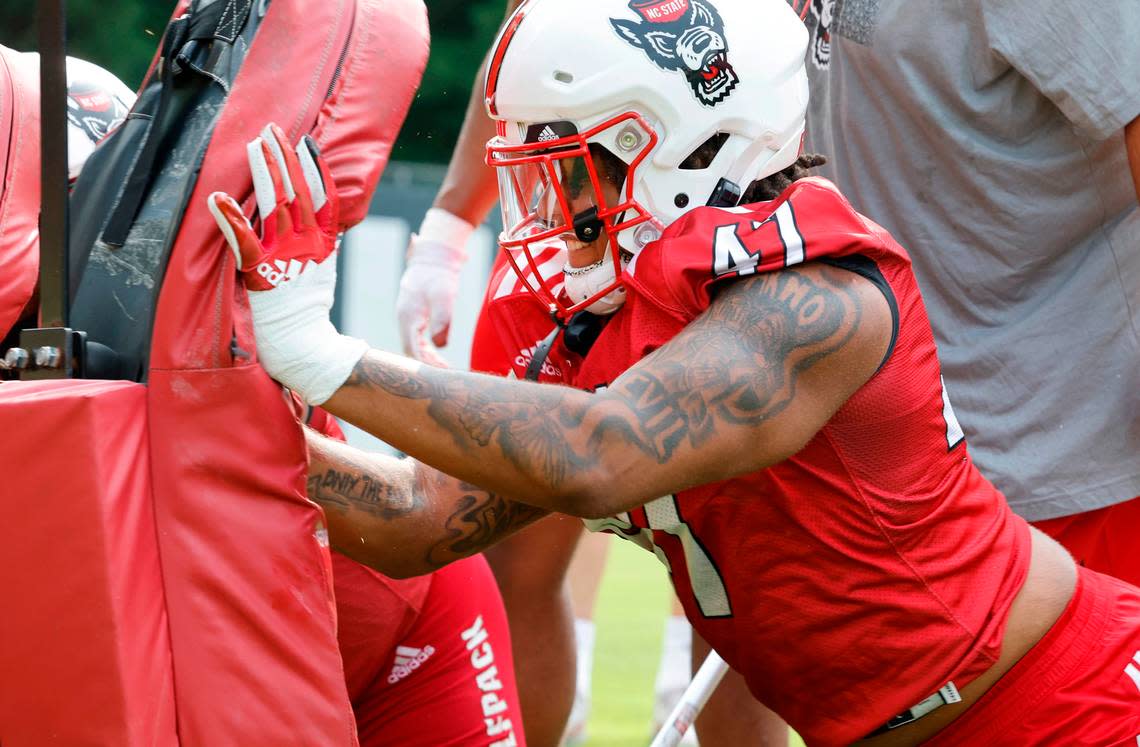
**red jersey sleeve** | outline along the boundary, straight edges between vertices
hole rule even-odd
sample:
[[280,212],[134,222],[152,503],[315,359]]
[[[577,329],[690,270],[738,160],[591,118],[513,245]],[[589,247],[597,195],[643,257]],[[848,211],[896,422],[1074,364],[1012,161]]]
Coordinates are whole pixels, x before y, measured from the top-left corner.
[[813,177],[796,181],[776,200],[729,208],[702,207],[689,212],[666,229],[661,239],[646,247],[632,264],[628,275],[639,291],[681,319],[692,319],[708,306],[718,284],[731,279],[778,270],[808,261],[862,254],[877,260],[885,254],[898,254],[898,248],[883,241],[882,230],[858,214],[829,181]]

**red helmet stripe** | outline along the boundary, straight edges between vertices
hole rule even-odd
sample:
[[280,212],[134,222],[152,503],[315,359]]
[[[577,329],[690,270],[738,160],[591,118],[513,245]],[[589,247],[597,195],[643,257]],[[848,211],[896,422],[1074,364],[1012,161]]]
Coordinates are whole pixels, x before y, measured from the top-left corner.
[[490,115],[494,117],[498,114],[494,99],[501,66],[507,49],[514,35],[526,12],[526,8],[531,0],[524,0],[504,26],[494,47],[494,52],[488,64],[485,83],[485,104]]

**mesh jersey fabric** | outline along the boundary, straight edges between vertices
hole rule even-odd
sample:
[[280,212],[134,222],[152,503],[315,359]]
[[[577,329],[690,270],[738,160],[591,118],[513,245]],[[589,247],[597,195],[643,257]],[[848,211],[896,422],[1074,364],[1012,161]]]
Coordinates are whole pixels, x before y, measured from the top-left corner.
[[[1029,531],[973,465],[944,398],[935,348],[906,253],[880,228],[856,213],[828,181],[812,178],[796,182],[779,200],[734,209],[698,208],[670,226],[660,240],[644,248],[626,274],[627,298],[584,359],[557,344],[539,379],[593,390],[612,383],[623,371],[666,342],[708,306],[718,284],[815,260],[862,256],[880,273],[898,314],[897,341],[883,366],[795,457],[758,472],[666,496],[620,516],[588,524],[629,538],[664,558],[693,627],[746,679],[755,696],[781,714],[809,743],[844,744],[862,736],[951,681],[961,687],[996,661],[1010,604],[1025,579],[1029,560]],[[480,369],[522,376],[532,348],[553,326],[541,304],[524,292],[506,292],[505,268],[491,280],[476,356]],[[748,251],[729,262],[715,247],[716,232],[728,225]]]

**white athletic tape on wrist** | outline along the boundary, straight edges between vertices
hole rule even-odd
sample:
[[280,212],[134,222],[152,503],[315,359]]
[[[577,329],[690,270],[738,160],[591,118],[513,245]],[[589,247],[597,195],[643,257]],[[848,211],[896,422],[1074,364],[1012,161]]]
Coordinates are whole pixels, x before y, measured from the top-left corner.
[[309,404],[320,405],[335,393],[349,377],[357,363],[369,348],[365,341],[339,334],[327,317],[333,301],[336,272],[336,252],[323,262],[308,268],[296,278],[269,291],[249,292],[260,362],[271,376],[298,394]]
[[419,230],[412,238],[412,250],[408,259],[408,266],[419,264],[428,264],[458,270],[467,258],[466,244],[475,228],[472,224],[441,208],[430,208],[426,213]]

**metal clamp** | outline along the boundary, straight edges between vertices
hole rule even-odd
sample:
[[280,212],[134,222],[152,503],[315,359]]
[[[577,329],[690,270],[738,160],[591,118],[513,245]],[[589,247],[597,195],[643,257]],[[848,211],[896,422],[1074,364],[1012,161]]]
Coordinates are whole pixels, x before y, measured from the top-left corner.
[[36,380],[84,377],[86,373],[86,337],[85,333],[62,327],[22,330],[20,336],[20,346],[9,349],[4,357],[5,368],[14,372],[19,380]]

